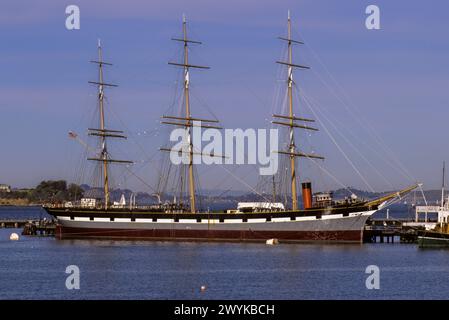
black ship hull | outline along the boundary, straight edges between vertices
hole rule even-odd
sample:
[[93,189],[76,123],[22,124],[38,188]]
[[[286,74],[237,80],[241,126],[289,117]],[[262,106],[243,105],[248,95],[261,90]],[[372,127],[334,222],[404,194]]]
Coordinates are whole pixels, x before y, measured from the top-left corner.
[[377,210],[377,206],[348,206],[337,208],[325,208],[295,211],[252,213],[173,213],[138,210],[112,209],[107,210],[82,208],[59,208],[45,207],[45,210],[56,218],[58,222],[56,235],[58,239],[112,239],[135,240],[166,240],[189,241],[264,241],[268,239],[275,238],[283,242],[342,242],[361,243],[363,239],[363,230],[367,219]]

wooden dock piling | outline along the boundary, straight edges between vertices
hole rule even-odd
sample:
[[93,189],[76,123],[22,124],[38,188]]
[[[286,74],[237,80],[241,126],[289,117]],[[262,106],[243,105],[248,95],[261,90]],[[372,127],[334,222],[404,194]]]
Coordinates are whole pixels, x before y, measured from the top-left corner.
[[407,227],[403,225],[405,221],[393,220],[389,219],[383,220],[374,219],[368,221],[366,225],[364,231],[364,243],[395,243],[396,239],[399,238],[400,243],[413,243],[417,241],[418,233],[418,228]]
[[54,236],[56,228],[56,222],[53,220],[0,220],[0,228],[23,228],[22,235],[39,236]]

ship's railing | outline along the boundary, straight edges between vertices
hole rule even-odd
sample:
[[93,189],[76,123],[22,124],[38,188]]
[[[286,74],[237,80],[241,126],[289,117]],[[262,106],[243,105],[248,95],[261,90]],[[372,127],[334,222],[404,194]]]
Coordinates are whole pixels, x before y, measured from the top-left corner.
[[52,208],[66,208],[65,204],[55,203],[45,203],[41,206],[45,207]]
[[[154,210],[169,211],[172,213],[186,212],[180,209],[176,210],[171,208],[167,208],[167,206],[161,205],[141,205],[137,206],[132,206],[131,208],[128,206],[111,206],[107,209],[114,209],[131,210],[129,211],[138,210]],[[105,209],[104,205],[98,205],[94,206],[82,205],[79,203],[73,203],[69,205],[62,203],[47,203],[42,205],[45,207],[52,208],[78,209],[90,209],[103,210]]]

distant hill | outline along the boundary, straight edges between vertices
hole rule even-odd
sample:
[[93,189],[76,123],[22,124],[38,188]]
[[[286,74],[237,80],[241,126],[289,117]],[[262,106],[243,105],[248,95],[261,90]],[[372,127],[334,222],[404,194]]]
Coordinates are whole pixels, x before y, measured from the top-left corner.
[[349,188],[347,189],[341,188],[333,191],[333,197],[336,199],[343,199],[347,197],[349,197],[353,194],[354,194],[358,197],[364,199],[373,199],[387,194],[390,192],[371,192],[354,188]]
[[[238,202],[253,201],[265,201],[272,198],[272,194],[263,194],[259,195],[254,193],[250,193],[246,191],[224,190],[198,190],[198,197],[204,200],[210,200],[208,201],[218,200]],[[350,197],[353,193],[362,199],[374,199],[393,192],[395,191],[372,192],[355,188],[349,188],[347,189],[341,188],[332,191],[334,199],[343,199],[346,197]],[[80,186],[85,192],[85,196],[89,196],[103,198],[103,188],[93,188],[88,185],[84,184]],[[122,194],[124,194],[127,201],[133,192],[131,189],[113,189],[111,192],[111,199],[115,201],[119,200]],[[157,196],[144,192],[136,192],[136,202],[142,201],[146,203],[153,203],[157,200]],[[427,201],[434,202],[440,199],[441,195],[441,191],[437,190],[424,191]],[[168,193],[161,195],[162,200],[172,200],[175,196],[174,194]],[[416,196],[417,201],[424,201],[420,191]],[[414,195],[411,193],[407,198],[407,199]]]
[[[15,191],[8,193],[0,193],[0,203],[6,204],[12,201],[30,201],[34,203],[43,203],[50,200],[57,200],[62,201],[79,197],[83,192],[85,197],[104,198],[103,188],[94,188],[86,184],[79,185],[79,187],[73,184],[69,185],[64,181],[42,181],[36,188],[23,191]],[[235,190],[223,190],[215,189],[213,190],[199,190],[197,199],[202,207],[215,206],[221,206],[225,207],[234,206],[239,202],[272,201],[272,194],[258,194]],[[159,199],[156,195],[145,192],[134,192],[129,189],[111,189],[111,201],[119,201],[124,194],[127,204],[132,194],[136,195],[136,204],[145,205],[157,203]],[[427,201],[428,204],[435,204],[439,203],[441,196],[441,190],[430,190],[424,191],[424,198],[421,191],[417,190],[412,192],[402,199],[402,203],[422,205]],[[342,189],[333,190],[334,199],[342,199],[349,197],[353,194],[357,195],[360,199],[374,199],[395,191],[375,192],[371,192],[354,188]],[[172,201],[180,196],[171,193],[160,195],[160,201]],[[279,198],[275,201],[284,202],[289,202],[292,200],[289,197],[281,199]],[[186,193],[182,197],[187,198]],[[80,191],[76,191],[78,187]],[[301,203],[301,196],[299,200]]]
[[[427,204],[438,204],[441,200],[441,190],[427,190],[422,192],[418,189],[403,197],[403,202],[412,203],[420,205],[424,205],[427,200]],[[349,188],[350,190],[360,198],[367,199],[372,199],[386,195],[394,192],[395,191],[376,192],[372,192]],[[339,189],[334,191],[334,199],[340,199],[351,195],[347,189]],[[449,194],[446,192],[445,197]]]

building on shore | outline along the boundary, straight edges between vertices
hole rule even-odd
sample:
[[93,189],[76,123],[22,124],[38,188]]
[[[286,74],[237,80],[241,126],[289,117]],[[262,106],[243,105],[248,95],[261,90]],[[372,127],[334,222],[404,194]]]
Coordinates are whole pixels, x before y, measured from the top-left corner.
[[5,192],[10,193],[11,191],[11,186],[4,184],[0,184],[0,192]]

